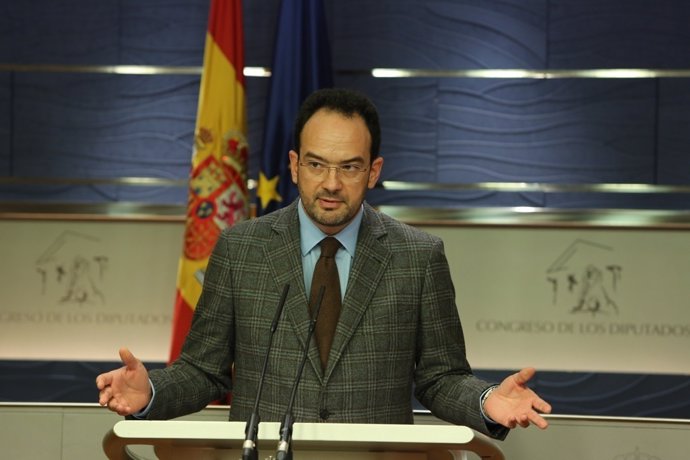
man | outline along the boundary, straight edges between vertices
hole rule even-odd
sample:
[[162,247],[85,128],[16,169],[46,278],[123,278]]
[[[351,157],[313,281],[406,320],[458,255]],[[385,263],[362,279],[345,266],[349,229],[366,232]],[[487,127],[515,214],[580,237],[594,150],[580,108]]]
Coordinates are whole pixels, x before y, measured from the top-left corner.
[[[318,91],[305,99],[295,124],[294,149],[289,154],[292,181],[298,186],[300,198],[287,207],[266,216],[237,224],[222,233],[208,264],[203,290],[180,358],[167,369],[148,371],[126,348],[119,351],[124,367],[98,376],[99,402],[119,414],[151,419],[167,419],[197,411],[232,389],[231,420],[246,420],[252,411],[271,324],[284,285],[291,287],[275,334],[259,410],[262,421],[279,421],[284,414],[303,349],[309,348],[309,358],[299,385],[293,410],[297,422],[409,423],[413,421],[411,399],[413,389],[418,400],[439,418],[469,427],[498,438],[504,438],[509,428],[534,424],[543,429],[548,425],[539,413],[550,413],[550,406],[525,385],[535,372],[525,368],[495,387],[473,376],[468,363],[449,270],[441,240],[375,211],[364,200],[367,189],[376,186],[384,160],[379,156],[380,130],[376,109],[366,97],[351,90],[331,89]],[[315,341],[305,343],[310,322],[309,299],[313,270],[320,253],[319,241],[329,235],[337,238],[341,246],[335,256],[340,284],[342,307],[330,348],[322,356]]]

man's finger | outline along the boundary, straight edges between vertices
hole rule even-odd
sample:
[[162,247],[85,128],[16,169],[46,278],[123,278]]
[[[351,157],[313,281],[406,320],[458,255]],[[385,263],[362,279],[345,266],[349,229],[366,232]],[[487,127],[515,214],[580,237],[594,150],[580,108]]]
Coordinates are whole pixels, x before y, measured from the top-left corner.
[[108,372],[98,375],[96,379],[96,385],[99,390],[102,390],[113,383],[112,382],[113,377],[112,372]]
[[530,420],[532,424],[536,425],[538,428],[542,429],[546,429],[548,426],[548,422],[536,412],[530,414],[529,420]]
[[129,349],[123,347],[119,350],[119,354],[122,362],[128,370],[134,370],[138,364],[138,361]]
[[521,386],[526,384],[536,373],[536,369],[530,367],[521,369],[518,373],[514,374],[516,383]]
[[524,428],[525,428],[529,427],[530,423],[531,420],[529,415],[527,414],[523,414],[519,417],[518,421],[519,425]]
[[551,414],[552,409],[551,405],[544,401],[540,399],[533,403],[533,405],[534,409],[539,413]]
[[99,397],[99,404],[103,406],[104,406],[108,403],[112,396],[112,392],[110,387],[108,387],[100,392]]
[[123,416],[127,416],[131,414],[131,410],[130,410],[129,406],[119,406],[117,411],[118,415]]

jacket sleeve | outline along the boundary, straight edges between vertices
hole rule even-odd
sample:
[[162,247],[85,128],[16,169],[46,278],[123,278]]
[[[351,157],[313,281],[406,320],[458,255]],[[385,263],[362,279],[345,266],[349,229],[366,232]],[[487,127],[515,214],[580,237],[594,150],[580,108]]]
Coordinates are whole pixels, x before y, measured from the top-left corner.
[[203,290],[195,310],[190,330],[184,344],[179,358],[170,367],[151,371],[150,378],[157,393],[147,419],[169,419],[195,412],[202,409],[208,404],[223,397],[231,388],[231,368],[234,354],[233,345],[234,317],[231,292],[232,288],[231,271],[232,263],[229,252],[229,232],[223,231],[210,258],[205,275]]
[[487,424],[480,410],[480,396],[491,384],[474,376],[466,357],[466,351],[463,332],[455,302],[455,293],[442,241],[436,237],[426,264],[420,307],[417,358],[415,374],[415,394],[418,400],[436,416],[451,423],[464,425],[495,438],[502,439],[507,435],[508,429],[496,424]]

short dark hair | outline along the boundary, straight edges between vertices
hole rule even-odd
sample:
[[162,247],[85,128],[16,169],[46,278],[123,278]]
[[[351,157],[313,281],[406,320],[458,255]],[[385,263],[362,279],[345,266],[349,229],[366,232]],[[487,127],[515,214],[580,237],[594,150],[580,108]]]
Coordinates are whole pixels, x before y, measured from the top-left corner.
[[375,106],[365,95],[355,90],[339,88],[329,88],[315,91],[306,98],[302,104],[296,119],[293,134],[293,148],[299,155],[301,144],[301,134],[306,123],[319,109],[325,109],[342,115],[349,118],[359,116],[364,120],[371,137],[370,157],[372,161],[379,156],[381,134],[378,114]]

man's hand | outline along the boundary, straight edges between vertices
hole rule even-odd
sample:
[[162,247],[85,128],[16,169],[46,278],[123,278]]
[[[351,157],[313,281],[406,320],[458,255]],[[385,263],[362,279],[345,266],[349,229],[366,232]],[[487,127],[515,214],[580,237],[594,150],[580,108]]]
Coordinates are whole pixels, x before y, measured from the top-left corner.
[[518,425],[522,427],[528,427],[531,423],[542,429],[547,427],[548,423],[540,414],[551,412],[551,406],[525,385],[535,375],[535,368],[525,368],[505,379],[489,396],[484,405],[484,411],[486,415],[496,422],[509,428],[514,428]]
[[124,367],[99,375],[96,379],[96,384],[99,390],[99,404],[107,407],[112,411],[124,416],[130,415],[139,412],[147,406],[151,399],[151,389],[146,368],[127,348],[122,348],[118,351]]

